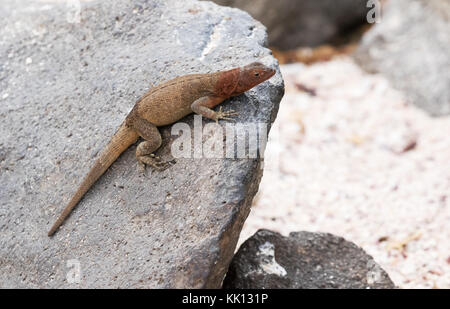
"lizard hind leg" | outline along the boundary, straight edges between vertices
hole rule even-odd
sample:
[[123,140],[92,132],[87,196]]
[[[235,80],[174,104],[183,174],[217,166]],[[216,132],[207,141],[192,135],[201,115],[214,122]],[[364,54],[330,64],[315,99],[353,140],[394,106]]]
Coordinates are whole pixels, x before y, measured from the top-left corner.
[[145,166],[148,165],[158,170],[163,170],[170,166],[170,162],[164,162],[158,157],[153,154],[162,144],[162,139],[160,134],[156,126],[144,119],[140,118],[134,118],[132,124],[133,128],[137,131],[140,136],[146,140],[142,142],[137,146],[136,152],[136,158],[141,169],[145,172]]

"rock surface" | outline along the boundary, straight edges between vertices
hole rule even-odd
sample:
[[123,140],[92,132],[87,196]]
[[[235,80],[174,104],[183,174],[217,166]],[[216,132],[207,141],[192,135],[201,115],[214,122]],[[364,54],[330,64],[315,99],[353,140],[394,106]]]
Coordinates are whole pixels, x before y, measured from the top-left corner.
[[277,233],[266,230],[259,230],[256,234],[243,243],[234,257],[224,282],[224,288],[361,288],[396,288],[389,277],[372,258],[354,244],[334,235],[326,233],[296,232],[290,233],[289,237],[285,237]]
[[366,1],[344,0],[337,1],[333,0],[279,0],[275,1],[271,0],[260,0],[256,1],[238,0],[212,0],[219,4],[239,8],[248,12],[267,27],[270,45],[282,49],[292,49],[301,46],[314,46],[326,43],[337,39],[356,26],[361,25],[366,21],[366,14],[370,8],[366,8]]
[[432,115],[438,116],[450,114],[450,65],[450,1],[432,0],[400,0],[396,1],[389,1],[384,8],[381,22],[375,26],[364,36],[361,44],[355,54],[355,58],[362,67],[371,72],[379,72],[388,77],[396,88],[402,90],[409,99],[416,105],[422,108]]
[[[134,156],[135,146],[130,147],[112,166],[88,193],[56,235],[48,239],[46,233],[92,164],[97,153],[103,148],[138,98],[154,83],[183,74],[215,71],[245,64],[258,59],[268,65],[278,66],[266,46],[266,34],[263,26],[239,10],[220,7],[212,3],[191,1],[104,1],[82,2],[78,20],[77,8],[53,2],[1,0],[0,5],[0,174],[0,287],[71,288],[175,288],[219,287],[231,260],[242,225],[249,212],[252,199],[257,190],[262,172],[260,159],[177,159],[177,164],[162,172],[148,171],[147,178],[139,172]],[[225,103],[224,110],[235,108],[239,113],[238,122],[261,122],[270,125],[275,118],[283,91],[282,76],[278,72],[273,78],[250,91]],[[165,158],[170,155],[170,145],[175,139],[168,127],[161,129],[165,142],[158,154]],[[193,115],[181,120],[192,126]]]

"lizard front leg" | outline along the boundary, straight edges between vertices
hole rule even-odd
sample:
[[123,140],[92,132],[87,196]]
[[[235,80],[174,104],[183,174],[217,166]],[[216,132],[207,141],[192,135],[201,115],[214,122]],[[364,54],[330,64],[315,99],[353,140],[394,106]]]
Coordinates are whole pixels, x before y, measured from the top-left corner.
[[141,167],[145,172],[145,166],[148,165],[158,170],[163,170],[170,166],[170,162],[162,162],[159,157],[156,157],[153,153],[160,147],[162,143],[162,139],[158,129],[155,125],[148,121],[137,116],[132,122],[132,126],[145,141],[141,142],[138,146],[136,150],[136,159]]
[[220,97],[210,96],[202,97],[198,99],[192,103],[191,108],[192,111],[209,119],[217,121],[221,119],[235,121],[231,116],[236,116],[239,114],[233,110],[224,112],[222,111],[222,107],[220,107],[218,113],[211,108],[221,103],[224,99]]

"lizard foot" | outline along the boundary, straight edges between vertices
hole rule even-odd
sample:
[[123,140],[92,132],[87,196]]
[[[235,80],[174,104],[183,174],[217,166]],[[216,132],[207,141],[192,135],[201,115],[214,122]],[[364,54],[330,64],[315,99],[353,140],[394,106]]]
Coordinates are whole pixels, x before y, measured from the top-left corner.
[[140,166],[142,171],[145,173],[145,168],[147,165],[150,166],[156,170],[161,171],[162,171],[173,165],[175,162],[175,160],[165,161],[161,161],[161,158],[156,156],[152,154],[148,155],[138,157],[138,161],[139,165]]
[[218,120],[222,120],[235,121],[235,119],[229,117],[233,116],[237,116],[240,114],[233,110],[232,110],[224,112],[223,110],[222,112],[222,107],[221,105],[218,112],[216,112],[216,123],[218,123]]

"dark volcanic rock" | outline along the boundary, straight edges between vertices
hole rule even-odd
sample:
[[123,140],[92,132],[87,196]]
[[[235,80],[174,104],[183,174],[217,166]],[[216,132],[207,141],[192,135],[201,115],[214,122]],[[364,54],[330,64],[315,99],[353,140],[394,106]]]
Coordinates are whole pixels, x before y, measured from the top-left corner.
[[[82,1],[79,16],[77,7],[55,2],[0,0],[0,167],[0,287],[79,288],[175,288],[220,287],[233,254],[242,225],[249,212],[252,198],[257,191],[262,172],[260,159],[226,159],[218,158],[178,159],[175,165],[162,172],[149,170],[146,177],[137,169],[134,145],[122,155],[88,193],[55,236],[49,239],[45,234],[93,163],[94,158],[105,145],[136,101],[153,84],[189,73],[210,72],[242,65],[257,60],[274,67],[278,66],[266,46],[266,35],[264,27],[244,12],[207,2],[185,1]],[[282,76],[278,72],[273,78],[243,95],[224,103],[224,110],[235,109],[239,112],[238,123],[260,122],[270,125],[274,121],[283,91]],[[171,144],[178,138],[171,135],[171,126],[162,129],[165,142],[158,154],[168,160]],[[189,116],[182,120],[192,127],[193,117]]]
[[394,284],[384,270],[368,255],[362,249],[340,237],[323,233],[299,232],[291,233],[287,238],[277,233],[266,230],[259,230],[256,234],[244,242],[234,257],[224,282],[224,288],[359,288],[395,288]]
[[334,41],[340,38],[356,27],[365,23],[367,13],[370,8],[367,8],[367,1],[351,0],[279,0],[275,1],[271,0],[260,0],[256,1],[240,0],[212,0],[219,4],[239,8],[248,12],[268,28],[269,40],[270,45],[282,49],[292,49],[301,46],[314,46]]
[[355,58],[360,65],[368,71],[381,73],[389,79],[395,87],[402,91],[409,100],[433,116],[450,115],[450,1],[434,0],[397,0],[387,2],[384,8],[381,21],[365,34],[361,43],[355,54]]

